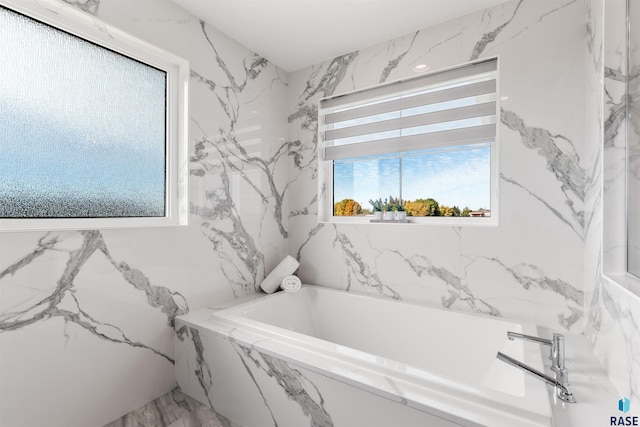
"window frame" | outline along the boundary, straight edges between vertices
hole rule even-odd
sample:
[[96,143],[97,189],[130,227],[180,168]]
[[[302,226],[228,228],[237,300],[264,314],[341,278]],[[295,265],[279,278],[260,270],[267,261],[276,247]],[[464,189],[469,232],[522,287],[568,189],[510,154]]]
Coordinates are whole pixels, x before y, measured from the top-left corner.
[[[490,143],[490,194],[491,216],[482,218],[472,217],[406,217],[410,222],[398,223],[384,220],[372,222],[370,216],[333,216],[334,207],[333,192],[334,187],[333,164],[334,160],[324,160],[323,151],[325,147],[322,128],[322,124],[318,122],[318,181],[319,185],[318,192],[318,223],[324,223],[405,225],[410,224],[445,226],[484,226],[495,227],[499,225],[500,151],[500,112],[501,105],[500,82],[500,60],[498,55],[480,60],[465,63],[398,80],[410,80],[423,78],[432,74],[447,72],[478,63],[494,59],[496,60],[495,76],[496,80],[496,130],[495,138]],[[318,119],[320,122],[322,101],[339,96],[349,95],[397,83],[397,81],[385,83],[371,86],[320,99],[318,103]]]
[[30,231],[35,230],[129,228],[180,226],[187,225],[188,219],[188,97],[190,68],[188,61],[114,27],[63,2],[50,0],[0,0],[0,6],[99,46],[162,71],[166,72],[165,153],[165,215],[161,217],[32,218],[0,218],[0,231]]

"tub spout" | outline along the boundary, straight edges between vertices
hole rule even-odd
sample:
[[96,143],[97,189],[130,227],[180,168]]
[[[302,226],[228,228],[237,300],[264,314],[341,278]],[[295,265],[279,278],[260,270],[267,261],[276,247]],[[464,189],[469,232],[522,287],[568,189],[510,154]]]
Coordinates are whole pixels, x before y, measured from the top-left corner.
[[560,381],[566,379],[566,372],[559,374],[556,370],[556,379],[552,378],[541,372],[511,357],[500,352],[498,352],[496,356],[499,360],[518,368],[543,381],[555,387],[557,396],[562,400],[569,403],[575,403],[576,401],[575,397],[568,389],[568,383],[564,384]]
[[535,342],[541,344],[550,346],[550,354],[549,358],[552,362],[551,369],[556,372],[564,373],[564,376],[567,376],[565,366],[564,334],[554,333],[552,339],[547,339],[508,331],[507,335],[508,339],[512,341],[515,339],[521,339],[527,341]]

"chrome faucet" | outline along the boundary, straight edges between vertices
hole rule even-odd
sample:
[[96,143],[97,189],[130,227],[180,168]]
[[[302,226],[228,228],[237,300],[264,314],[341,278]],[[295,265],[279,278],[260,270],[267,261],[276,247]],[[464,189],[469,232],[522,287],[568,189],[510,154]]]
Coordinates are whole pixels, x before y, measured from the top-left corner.
[[551,368],[555,373],[555,379],[548,376],[500,352],[497,353],[496,357],[501,360],[526,372],[538,378],[555,387],[557,392],[557,396],[562,400],[571,403],[575,403],[576,399],[569,390],[568,372],[565,366],[564,335],[555,332],[551,340],[533,336],[512,332],[508,332],[507,336],[509,340],[520,339],[550,346],[550,354],[549,358],[552,362]]
[[565,358],[564,345],[564,335],[557,333],[553,333],[553,336],[551,340],[543,338],[521,334],[509,331],[507,334],[508,339],[512,341],[516,339],[520,339],[550,346],[550,353],[549,358],[552,362],[551,370],[558,372],[565,369],[564,358]]

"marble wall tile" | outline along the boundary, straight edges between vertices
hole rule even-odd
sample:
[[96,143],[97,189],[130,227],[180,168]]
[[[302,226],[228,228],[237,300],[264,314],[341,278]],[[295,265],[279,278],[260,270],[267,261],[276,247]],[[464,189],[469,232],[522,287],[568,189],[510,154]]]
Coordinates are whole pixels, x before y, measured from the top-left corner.
[[596,0],[587,2],[585,57],[585,152],[582,160],[586,172],[585,179],[585,248],[584,252],[585,280],[585,302],[587,306],[592,299],[597,276],[601,273],[602,265],[601,255],[602,239],[602,185],[603,121],[604,69],[603,65],[604,33],[604,0]]
[[[347,54],[291,74],[289,115],[291,147],[290,176],[297,178],[291,187],[289,252],[301,260],[300,274],[305,282],[448,307],[452,309],[520,319],[562,330],[581,331],[583,320],[584,183],[586,172],[581,161],[584,146],[583,139],[585,4],[579,1],[537,1],[516,0],[392,40],[387,43]],[[317,100],[323,97],[414,74],[415,64],[426,64],[433,70],[499,54],[501,95],[509,97],[502,102],[500,164],[500,226],[495,228],[317,224],[317,188],[324,188],[317,169]]]
[[175,388],[174,369],[173,327],[174,317],[200,307],[254,292],[264,276],[286,253],[288,144],[285,108],[286,76],[282,71],[167,0],[148,2],[123,2],[116,0],[68,0],[67,3],[190,61],[190,226],[181,228],[101,230],[56,232],[1,233],[0,247],[0,426],[81,426],[105,424]]
[[626,1],[591,0],[587,2],[586,84],[586,133],[585,168],[589,171],[585,183],[586,199],[585,208],[587,223],[585,246],[585,301],[587,312],[585,333],[598,357],[620,395],[630,399],[634,408],[640,404],[640,298],[625,289],[608,277],[611,273],[619,273],[626,270],[625,201],[625,152],[629,129],[626,117],[627,106],[625,92],[627,75],[626,36]]
[[620,25],[626,18],[626,1],[615,0],[610,2],[605,2],[604,25],[604,101],[603,111],[604,117],[603,136],[603,206],[605,217],[603,223],[603,250],[606,255],[603,259],[603,271],[613,273],[626,270],[626,217],[625,213],[626,197],[626,180],[625,167],[627,132],[627,105],[626,96],[627,74],[626,25]]
[[588,322],[586,329],[586,334],[592,344],[595,353],[608,373],[609,378],[622,397],[628,397],[636,409],[640,403],[640,320],[637,315],[640,311],[640,301],[637,296],[632,294],[615,282],[610,280],[602,274],[595,285],[592,301],[590,300]]

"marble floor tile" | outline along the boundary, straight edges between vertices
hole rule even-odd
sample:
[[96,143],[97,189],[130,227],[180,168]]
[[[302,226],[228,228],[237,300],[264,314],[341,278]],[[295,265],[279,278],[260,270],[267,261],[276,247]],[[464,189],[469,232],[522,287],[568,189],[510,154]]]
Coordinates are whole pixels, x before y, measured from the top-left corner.
[[184,394],[177,388],[170,392],[112,422],[103,427],[241,427]]

